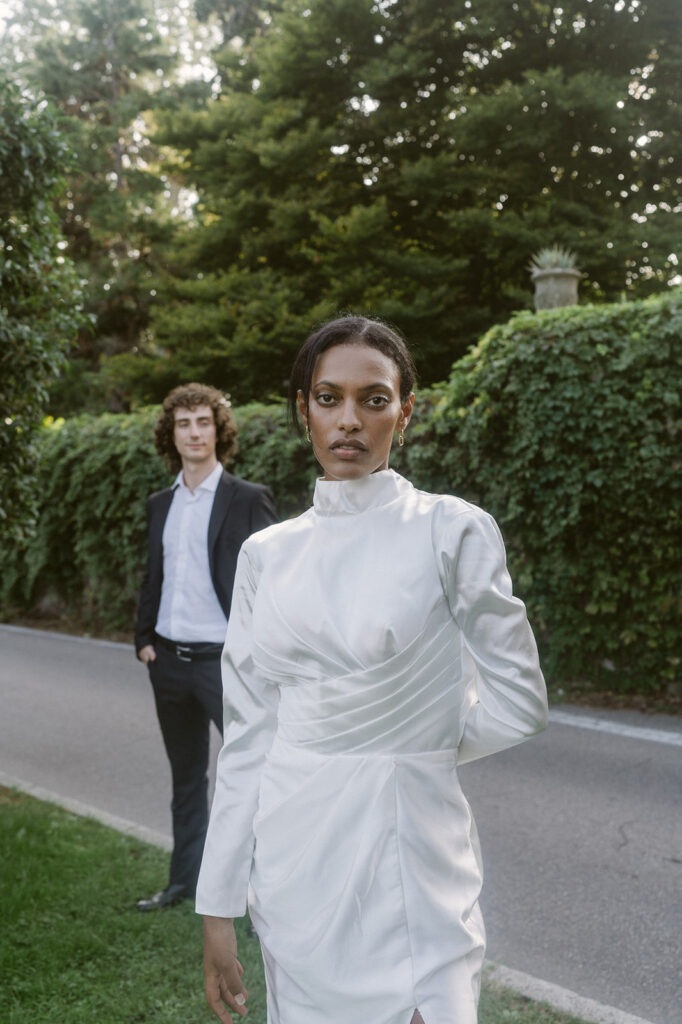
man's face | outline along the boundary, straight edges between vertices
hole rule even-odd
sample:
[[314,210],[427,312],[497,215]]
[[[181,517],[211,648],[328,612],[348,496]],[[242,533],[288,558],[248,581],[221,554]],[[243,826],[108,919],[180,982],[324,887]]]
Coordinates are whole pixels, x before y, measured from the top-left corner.
[[215,457],[216,441],[216,427],[212,409],[207,405],[199,405],[192,409],[181,407],[174,409],[174,432],[173,437],[174,443],[183,464],[200,464]]

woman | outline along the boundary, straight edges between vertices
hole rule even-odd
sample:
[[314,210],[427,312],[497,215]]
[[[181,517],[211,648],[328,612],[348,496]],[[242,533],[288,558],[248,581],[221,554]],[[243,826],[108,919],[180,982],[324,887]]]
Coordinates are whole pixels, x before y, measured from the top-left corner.
[[268,528],[247,540],[241,551],[223,660],[226,729],[197,897],[197,911],[205,915],[205,971],[208,1002],[222,1022],[233,1021],[225,1006],[242,1016],[246,999],[232,921],[249,907],[264,953],[270,1024],[474,1024],[485,938],[478,906],[481,870],[475,826],[457,780],[456,765],[514,745],[546,726],[546,693],[524,607],[513,595],[500,534],[491,516],[455,497],[422,493],[387,467],[394,434],[402,445],[414,403],[412,359],[401,337],[380,322],[348,316],[325,325],[306,341],[293,366],[290,394],[324,474],[316,486],[313,507],[297,519]]

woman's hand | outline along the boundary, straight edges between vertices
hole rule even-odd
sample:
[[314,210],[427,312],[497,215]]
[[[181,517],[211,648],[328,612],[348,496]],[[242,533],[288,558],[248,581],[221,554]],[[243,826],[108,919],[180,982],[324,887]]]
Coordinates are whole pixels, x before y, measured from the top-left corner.
[[206,998],[209,1006],[223,1024],[233,1024],[233,1019],[223,1004],[241,1016],[246,1014],[245,1004],[248,994],[241,982],[243,968],[237,957],[237,944],[233,919],[204,916],[203,920],[204,934],[204,970]]

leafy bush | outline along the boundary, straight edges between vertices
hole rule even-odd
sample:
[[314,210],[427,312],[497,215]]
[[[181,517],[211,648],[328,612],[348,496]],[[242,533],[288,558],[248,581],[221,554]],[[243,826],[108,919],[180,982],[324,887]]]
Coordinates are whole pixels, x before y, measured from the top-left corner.
[[299,513],[310,505],[315,481],[320,472],[309,445],[288,428],[285,403],[266,405],[253,403],[234,410],[239,430],[239,448],[233,465],[228,468],[240,477],[269,486],[273,492],[280,515],[285,518]]
[[104,415],[99,418],[84,416],[50,425],[43,430],[38,482],[40,511],[36,536],[25,548],[6,552],[0,595],[10,606],[29,607],[49,595],[53,606],[56,597],[73,614],[107,628],[129,627],[136,603],[144,557],[146,529],[145,501],[149,494],[169,484],[169,475],[153,447],[153,427],[158,411],[149,408],[131,416]]
[[[94,628],[127,629],[133,620],[146,553],[146,524],[145,505],[148,495],[171,484],[172,478],[153,446],[154,426],[160,410],[155,406],[127,415],[83,416],[46,425],[41,438],[38,486],[40,513],[36,537],[23,548],[12,548],[2,552],[4,567],[0,588],[0,598],[7,611],[42,607],[53,612],[60,606],[78,619],[91,622]],[[230,470],[253,481],[267,483],[276,493],[280,514],[286,517],[308,505],[316,472],[310,449],[286,431],[284,404],[271,406],[248,406],[235,411],[239,427],[240,450]]]
[[[450,381],[421,393],[404,449],[394,449],[393,466],[427,491],[456,493],[487,508],[498,519],[506,540],[515,588],[527,602],[549,678],[584,681],[617,689],[656,690],[679,678],[682,595],[682,291],[633,304],[570,308],[516,316],[506,325],[492,329],[475,350],[455,365]],[[7,608],[28,607],[50,592],[98,626],[129,628],[145,557],[145,496],[171,481],[152,444],[156,407],[125,416],[82,417],[44,430],[40,471],[41,516],[38,533],[26,551],[5,551],[0,597]],[[238,475],[271,486],[283,517],[308,506],[317,470],[310,447],[288,431],[284,404],[251,405],[236,410],[241,448],[231,469]]]
[[67,152],[51,111],[43,103],[37,106],[16,86],[0,75],[0,301],[0,539],[7,545],[22,543],[35,527],[36,505],[35,463],[37,458],[36,433],[48,401],[47,386],[64,362],[66,345],[84,321],[80,313],[80,293],[72,264],[59,252],[66,243],[61,240],[53,204]]
[[552,310],[538,315],[523,313],[492,329],[475,349],[456,365],[421,444],[431,449],[431,482],[435,489],[450,489],[484,506],[497,518],[508,542],[512,574],[540,638],[548,674],[554,678],[599,680],[615,689],[639,688],[679,678],[682,594],[682,290],[638,303]]

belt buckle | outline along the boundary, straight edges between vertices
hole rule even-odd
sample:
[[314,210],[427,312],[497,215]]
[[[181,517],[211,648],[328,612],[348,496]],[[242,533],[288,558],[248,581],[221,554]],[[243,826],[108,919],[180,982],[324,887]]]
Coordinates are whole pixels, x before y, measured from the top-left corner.
[[[192,661],[191,653],[191,649],[177,644],[175,646],[175,653],[178,659],[184,662],[188,663]],[[183,656],[188,655],[190,656]]]

